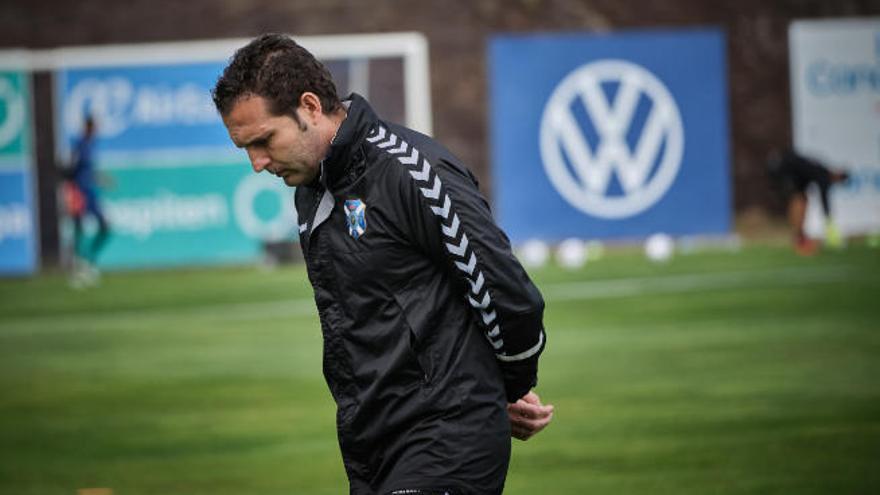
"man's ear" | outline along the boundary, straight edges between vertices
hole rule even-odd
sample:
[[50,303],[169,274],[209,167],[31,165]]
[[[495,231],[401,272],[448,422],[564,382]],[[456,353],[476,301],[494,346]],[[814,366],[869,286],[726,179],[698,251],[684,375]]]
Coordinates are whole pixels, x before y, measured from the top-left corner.
[[317,122],[316,118],[323,114],[323,110],[320,98],[315,93],[306,91],[300,97],[299,104],[299,108],[304,112],[307,119],[313,126]]

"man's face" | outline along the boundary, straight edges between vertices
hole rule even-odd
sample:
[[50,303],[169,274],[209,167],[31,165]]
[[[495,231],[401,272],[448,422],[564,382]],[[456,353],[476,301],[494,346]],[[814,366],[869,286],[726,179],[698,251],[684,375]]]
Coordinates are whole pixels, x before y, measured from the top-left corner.
[[296,186],[311,182],[318,173],[320,162],[326,154],[329,144],[324,141],[306,111],[301,107],[297,109],[300,123],[288,115],[276,116],[271,113],[266,99],[259,96],[245,96],[237,102],[223,120],[233,142],[238,147],[246,150],[254,171],[259,172],[266,170],[283,179],[288,186]]

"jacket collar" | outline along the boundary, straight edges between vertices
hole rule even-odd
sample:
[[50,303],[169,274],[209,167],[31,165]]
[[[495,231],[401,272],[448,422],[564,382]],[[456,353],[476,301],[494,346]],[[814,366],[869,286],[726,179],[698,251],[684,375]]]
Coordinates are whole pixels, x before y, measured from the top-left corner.
[[319,183],[326,189],[337,190],[348,182],[351,169],[359,159],[363,159],[360,149],[366,136],[378,121],[378,117],[365,99],[356,93],[352,93],[343,103],[348,104],[347,115],[340,126],[331,142],[330,148],[326,156],[320,165]]

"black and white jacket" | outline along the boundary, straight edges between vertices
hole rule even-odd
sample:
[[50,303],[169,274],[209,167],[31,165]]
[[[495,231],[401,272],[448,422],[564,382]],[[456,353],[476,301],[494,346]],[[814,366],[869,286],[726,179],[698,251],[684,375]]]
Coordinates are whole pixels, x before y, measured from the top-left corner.
[[536,384],[537,361],[545,343],[542,297],[512,254],[509,241],[496,224],[472,174],[451,153],[430,138],[409,129],[379,120],[363,97],[352,95],[347,115],[331,145],[318,180],[295,191],[301,243],[318,307],[324,340],[324,375],[338,407],[337,420],[339,442],[353,493],[381,493],[406,488],[448,487],[463,493],[501,493],[509,459],[510,433],[505,403],[515,401]]

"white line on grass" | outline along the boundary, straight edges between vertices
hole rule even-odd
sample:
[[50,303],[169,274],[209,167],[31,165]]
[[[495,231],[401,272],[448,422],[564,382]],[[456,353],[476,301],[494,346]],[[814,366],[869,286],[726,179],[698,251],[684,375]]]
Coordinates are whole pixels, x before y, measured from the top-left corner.
[[563,301],[616,298],[668,293],[679,293],[710,290],[720,290],[753,286],[772,287],[781,287],[811,283],[828,283],[844,280],[853,273],[846,266],[803,267],[797,267],[760,271],[727,272],[713,273],[669,275],[650,277],[638,277],[549,284],[541,287],[542,293],[547,301]]
[[[823,267],[793,267],[759,271],[721,272],[622,278],[547,284],[540,287],[547,302],[621,298],[654,294],[680,293],[750,287],[786,287],[795,285],[839,282],[853,275],[852,269],[846,266],[827,266]],[[316,313],[314,300],[306,299],[216,304],[182,307],[161,307],[93,313],[66,313],[0,320],[0,334],[9,334],[13,328],[32,332],[41,330],[56,331],[60,328],[78,328],[82,325],[99,326],[110,324],[126,326],[123,322],[132,321],[140,324],[170,322],[181,319],[196,318],[217,321],[247,321],[296,317],[314,317]]]

